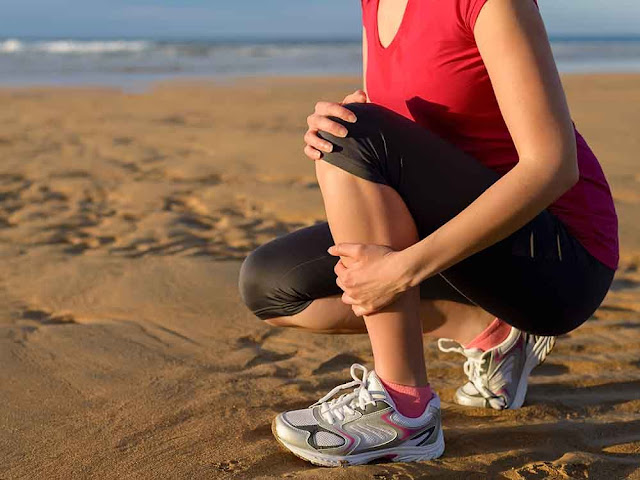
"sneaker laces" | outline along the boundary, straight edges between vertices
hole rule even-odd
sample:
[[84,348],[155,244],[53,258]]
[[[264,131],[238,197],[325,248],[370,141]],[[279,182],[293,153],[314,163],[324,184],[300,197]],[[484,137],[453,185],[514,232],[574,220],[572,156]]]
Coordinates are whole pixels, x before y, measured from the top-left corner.
[[[336,420],[343,421],[346,415],[355,413],[355,407],[365,408],[367,404],[376,404],[367,388],[367,380],[369,373],[367,368],[359,364],[353,364],[350,369],[350,373],[353,381],[337,386],[311,406],[309,408],[320,406],[320,414],[329,424],[333,424]],[[351,393],[343,394],[336,398],[332,399],[337,393],[350,388],[355,388]],[[358,370],[362,372],[361,376],[356,375]]]
[[488,384],[489,379],[485,367],[485,352],[475,349],[466,349],[456,341],[449,339],[438,339],[438,347],[441,351],[446,353],[453,352],[461,354],[467,358],[463,365],[463,369],[469,380],[480,394],[487,400],[494,409],[503,409],[507,407],[507,402],[503,395],[498,396],[491,391]]

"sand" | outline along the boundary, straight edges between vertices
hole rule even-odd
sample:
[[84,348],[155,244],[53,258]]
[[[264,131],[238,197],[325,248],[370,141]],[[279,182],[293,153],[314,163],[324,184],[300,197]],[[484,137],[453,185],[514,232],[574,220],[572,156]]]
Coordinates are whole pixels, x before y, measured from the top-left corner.
[[351,362],[372,363],[367,337],[312,335],[299,331],[270,328],[253,318],[239,301],[236,286],[239,263],[254,247],[276,236],[325,218],[311,162],[302,155],[305,119],[317,99],[339,99],[360,85],[356,78],[254,79],[233,83],[166,83],[138,95],[110,89],[20,89],[0,90],[0,365],[0,479],[157,478],[445,479],[640,478],[640,174],[637,165],[640,142],[640,75],[567,76],[565,80],[575,122],[600,157],[614,191],[621,223],[622,261],[613,289],[594,318],[578,330],[559,339],[556,350],[533,377],[526,406],[518,411],[497,412],[459,407],[451,403],[455,388],[464,381],[460,358],[439,353],[431,340],[425,345],[432,382],[443,398],[447,449],[441,460],[420,464],[385,464],[333,470],[313,467],[280,449],[270,434],[270,420],[282,410],[308,406],[338,383],[346,382]]

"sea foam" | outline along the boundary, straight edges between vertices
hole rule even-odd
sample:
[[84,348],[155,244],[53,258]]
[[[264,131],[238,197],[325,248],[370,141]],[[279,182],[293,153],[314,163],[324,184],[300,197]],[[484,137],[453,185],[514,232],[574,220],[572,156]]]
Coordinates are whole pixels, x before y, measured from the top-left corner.
[[39,41],[25,42],[15,39],[8,39],[0,42],[0,52],[5,53],[17,53],[24,52],[58,54],[92,54],[115,53],[138,52],[144,51],[152,46],[152,42],[140,40],[133,41],[123,40],[98,41],[64,40]]

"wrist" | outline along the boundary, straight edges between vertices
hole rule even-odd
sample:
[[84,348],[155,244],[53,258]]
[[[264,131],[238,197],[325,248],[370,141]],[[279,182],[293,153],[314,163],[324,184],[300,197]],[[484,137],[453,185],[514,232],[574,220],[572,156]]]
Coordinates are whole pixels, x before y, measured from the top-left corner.
[[402,291],[406,291],[420,284],[422,280],[419,277],[420,269],[416,262],[413,252],[410,247],[396,253],[398,254],[397,263],[399,265],[401,272],[400,280]]
[[402,251],[403,258],[402,261],[405,273],[404,278],[408,289],[409,288],[415,287],[434,274],[430,269],[430,266],[424,258],[423,251],[426,247],[427,237],[421,241]]

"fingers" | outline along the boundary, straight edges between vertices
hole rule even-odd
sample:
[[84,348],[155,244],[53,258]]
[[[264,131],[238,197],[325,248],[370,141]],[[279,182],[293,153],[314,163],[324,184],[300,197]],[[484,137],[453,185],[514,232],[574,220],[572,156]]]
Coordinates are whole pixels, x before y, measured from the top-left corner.
[[352,309],[352,310],[357,317],[361,317],[371,315],[375,313],[376,313],[373,309],[363,306],[350,303],[343,298],[343,302],[348,305],[351,305]]
[[[325,132],[344,139],[348,134],[348,130],[345,126],[327,117],[336,117],[346,122],[355,123],[357,119],[356,115],[350,110],[338,103],[321,101],[316,104],[314,113],[308,116],[307,121],[309,128],[304,137],[305,144],[304,151],[305,155],[314,160],[322,159],[323,153],[329,153],[333,151],[333,145],[329,142],[321,138],[318,134],[319,131]],[[366,102],[366,95],[361,89],[346,98],[344,103],[361,103]]]
[[321,138],[317,135],[317,131],[309,129],[306,133],[304,137],[305,144],[321,152],[325,152],[330,153],[333,149],[332,143]]
[[309,127],[309,130],[316,131],[321,131],[329,133],[337,137],[344,138],[347,136],[348,132],[347,128],[323,115],[317,113],[313,113],[307,119],[307,123]]
[[361,257],[364,253],[365,245],[359,244],[342,243],[333,246],[328,249],[328,253],[333,256],[348,257],[348,258],[357,259]]
[[342,302],[348,305],[353,305],[351,306],[357,305],[358,302],[347,294],[348,293],[344,293],[342,296]]
[[344,291],[346,296],[347,287],[344,280],[346,277],[347,269],[340,260],[334,267],[334,271],[336,275],[336,285]]
[[359,306],[354,306],[353,305],[352,310],[357,317],[362,317],[369,314],[365,309]]
[[362,90],[357,90],[357,91],[349,95],[343,100],[342,104],[355,103],[366,103],[368,99],[366,92]]
[[339,118],[343,120],[352,123],[356,123],[357,119],[356,115],[350,110],[338,103],[330,102],[325,102],[321,101],[316,104],[315,109],[315,114],[322,116],[331,116]]
[[313,160],[317,160],[322,158],[323,153],[329,153],[333,151],[333,144],[323,139],[318,136],[318,129],[342,138],[346,137],[348,133],[345,127],[324,117],[314,114],[309,116],[307,122],[309,126],[309,130],[305,133],[304,140],[305,144],[304,153]]
[[312,146],[306,145],[304,149],[304,152],[306,156],[313,160],[318,160],[322,158],[322,153],[313,147]]
[[367,315],[371,315],[377,312],[375,310],[372,306],[359,304],[357,300],[350,296],[346,293],[344,293],[341,298],[341,300],[344,304],[352,306],[352,310],[356,316],[361,317]]

